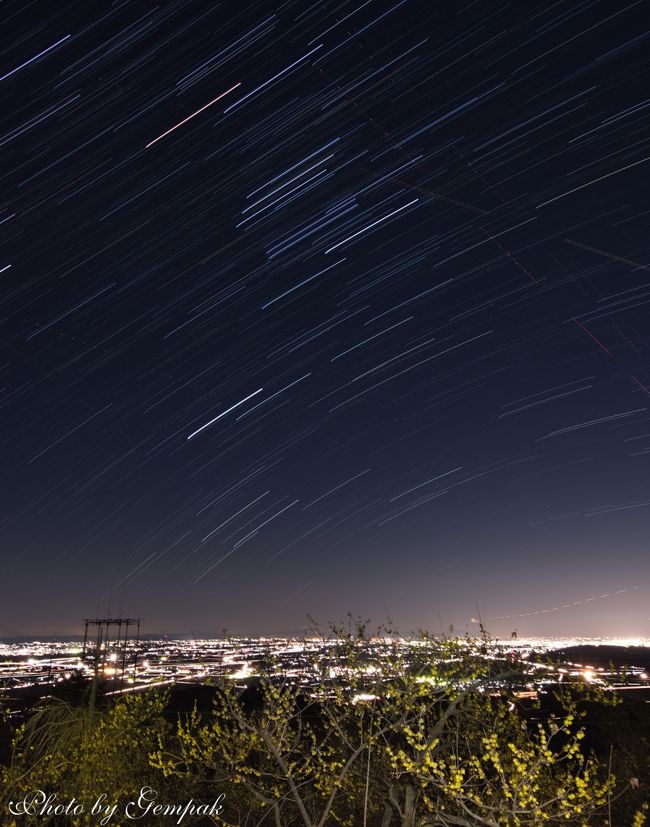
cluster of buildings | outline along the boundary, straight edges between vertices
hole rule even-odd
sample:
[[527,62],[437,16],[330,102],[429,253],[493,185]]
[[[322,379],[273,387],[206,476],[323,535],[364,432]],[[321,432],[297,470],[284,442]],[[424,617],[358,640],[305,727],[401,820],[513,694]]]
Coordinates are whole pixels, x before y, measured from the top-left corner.
[[[185,639],[141,639],[122,634],[115,636],[98,632],[97,638],[80,640],[0,643],[0,694],[46,695],[57,683],[88,682],[96,675],[102,682],[104,691],[117,694],[136,691],[151,685],[205,683],[211,678],[226,677],[246,686],[263,671],[282,674],[283,679],[309,687],[325,676],[344,681],[350,669],[349,652],[335,641],[319,638],[296,640],[277,638]],[[548,685],[565,681],[608,682],[622,691],[647,690],[650,700],[650,640],[540,639],[508,640],[485,651],[478,642],[467,641],[466,645],[487,658],[509,658],[522,668],[522,691],[535,692]],[[390,672],[390,661],[397,654],[402,662],[416,661],[429,641],[401,639],[362,640],[355,647],[359,654],[355,669],[364,662],[369,684],[376,683],[376,675]]]

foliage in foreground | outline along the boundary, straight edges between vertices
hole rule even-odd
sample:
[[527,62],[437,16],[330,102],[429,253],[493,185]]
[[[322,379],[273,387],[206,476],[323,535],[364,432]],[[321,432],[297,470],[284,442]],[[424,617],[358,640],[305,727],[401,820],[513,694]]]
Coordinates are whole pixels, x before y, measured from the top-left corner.
[[[623,824],[638,827],[644,823],[643,807],[624,821],[612,818],[630,781],[620,781],[587,750],[581,718],[586,701],[594,708],[593,691],[557,691],[552,712],[520,712],[516,690],[522,683],[522,666],[491,657],[485,642],[477,652],[469,641],[439,641],[425,635],[410,648],[374,644],[360,627],[352,633],[341,630],[327,657],[314,660],[310,686],[300,685],[276,664],[268,664],[254,690],[243,690],[227,679],[216,684],[213,710],[169,717],[166,694],[158,690],[123,696],[101,712],[87,706],[74,709],[61,702],[45,705],[16,735],[11,766],[2,769],[0,801],[4,814],[8,804],[37,789],[56,791],[58,800],[94,801],[100,795],[119,805],[111,824],[120,824],[124,805],[146,785],[155,788],[164,802],[209,801],[224,793],[223,816],[210,819],[215,824],[284,827],[328,827],[334,825],[373,827],[505,827],[548,824],[601,825]],[[86,824],[82,817],[61,820],[24,816],[17,824]],[[175,819],[149,817],[139,823],[175,823]],[[611,695],[596,692],[598,705],[612,704]]]

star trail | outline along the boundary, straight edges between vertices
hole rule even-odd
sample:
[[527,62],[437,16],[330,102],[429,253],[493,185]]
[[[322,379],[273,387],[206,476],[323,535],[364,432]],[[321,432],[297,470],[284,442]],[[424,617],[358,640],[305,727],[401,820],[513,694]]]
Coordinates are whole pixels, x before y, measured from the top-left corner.
[[410,628],[467,629],[478,610],[492,634],[647,636],[650,505],[650,233],[650,60],[647,4],[596,0],[544,3],[359,0],[228,3],[175,0],[168,3],[3,3],[0,59],[0,288],[0,372],[2,499],[0,518],[0,635],[77,632],[81,617],[113,610],[142,616],[148,633],[300,634],[310,615],[325,624],[350,612]]

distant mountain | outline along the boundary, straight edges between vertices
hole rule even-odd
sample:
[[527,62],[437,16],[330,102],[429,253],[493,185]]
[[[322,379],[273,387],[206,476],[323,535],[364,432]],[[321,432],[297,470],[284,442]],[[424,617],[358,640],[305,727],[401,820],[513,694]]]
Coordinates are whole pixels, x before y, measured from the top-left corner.
[[606,667],[611,663],[618,667],[629,666],[634,666],[650,670],[650,647],[623,646],[605,645],[582,645],[553,650],[547,653],[547,657],[556,662],[568,662],[597,667]]

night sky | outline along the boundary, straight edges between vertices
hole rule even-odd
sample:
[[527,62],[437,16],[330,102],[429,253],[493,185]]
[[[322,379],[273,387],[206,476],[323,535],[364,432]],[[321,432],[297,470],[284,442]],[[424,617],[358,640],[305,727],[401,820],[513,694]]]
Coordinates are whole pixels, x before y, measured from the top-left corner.
[[3,2],[1,6],[0,378],[1,406],[0,635],[80,633],[82,617],[108,613],[142,617],[144,633],[298,634],[312,616],[323,625],[352,613],[411,628],[475,630],[477,612],[494,635],[650,635],[648,596],[650,493],[650,35],[646,2],[440,2],[433,0],[311,2]]

